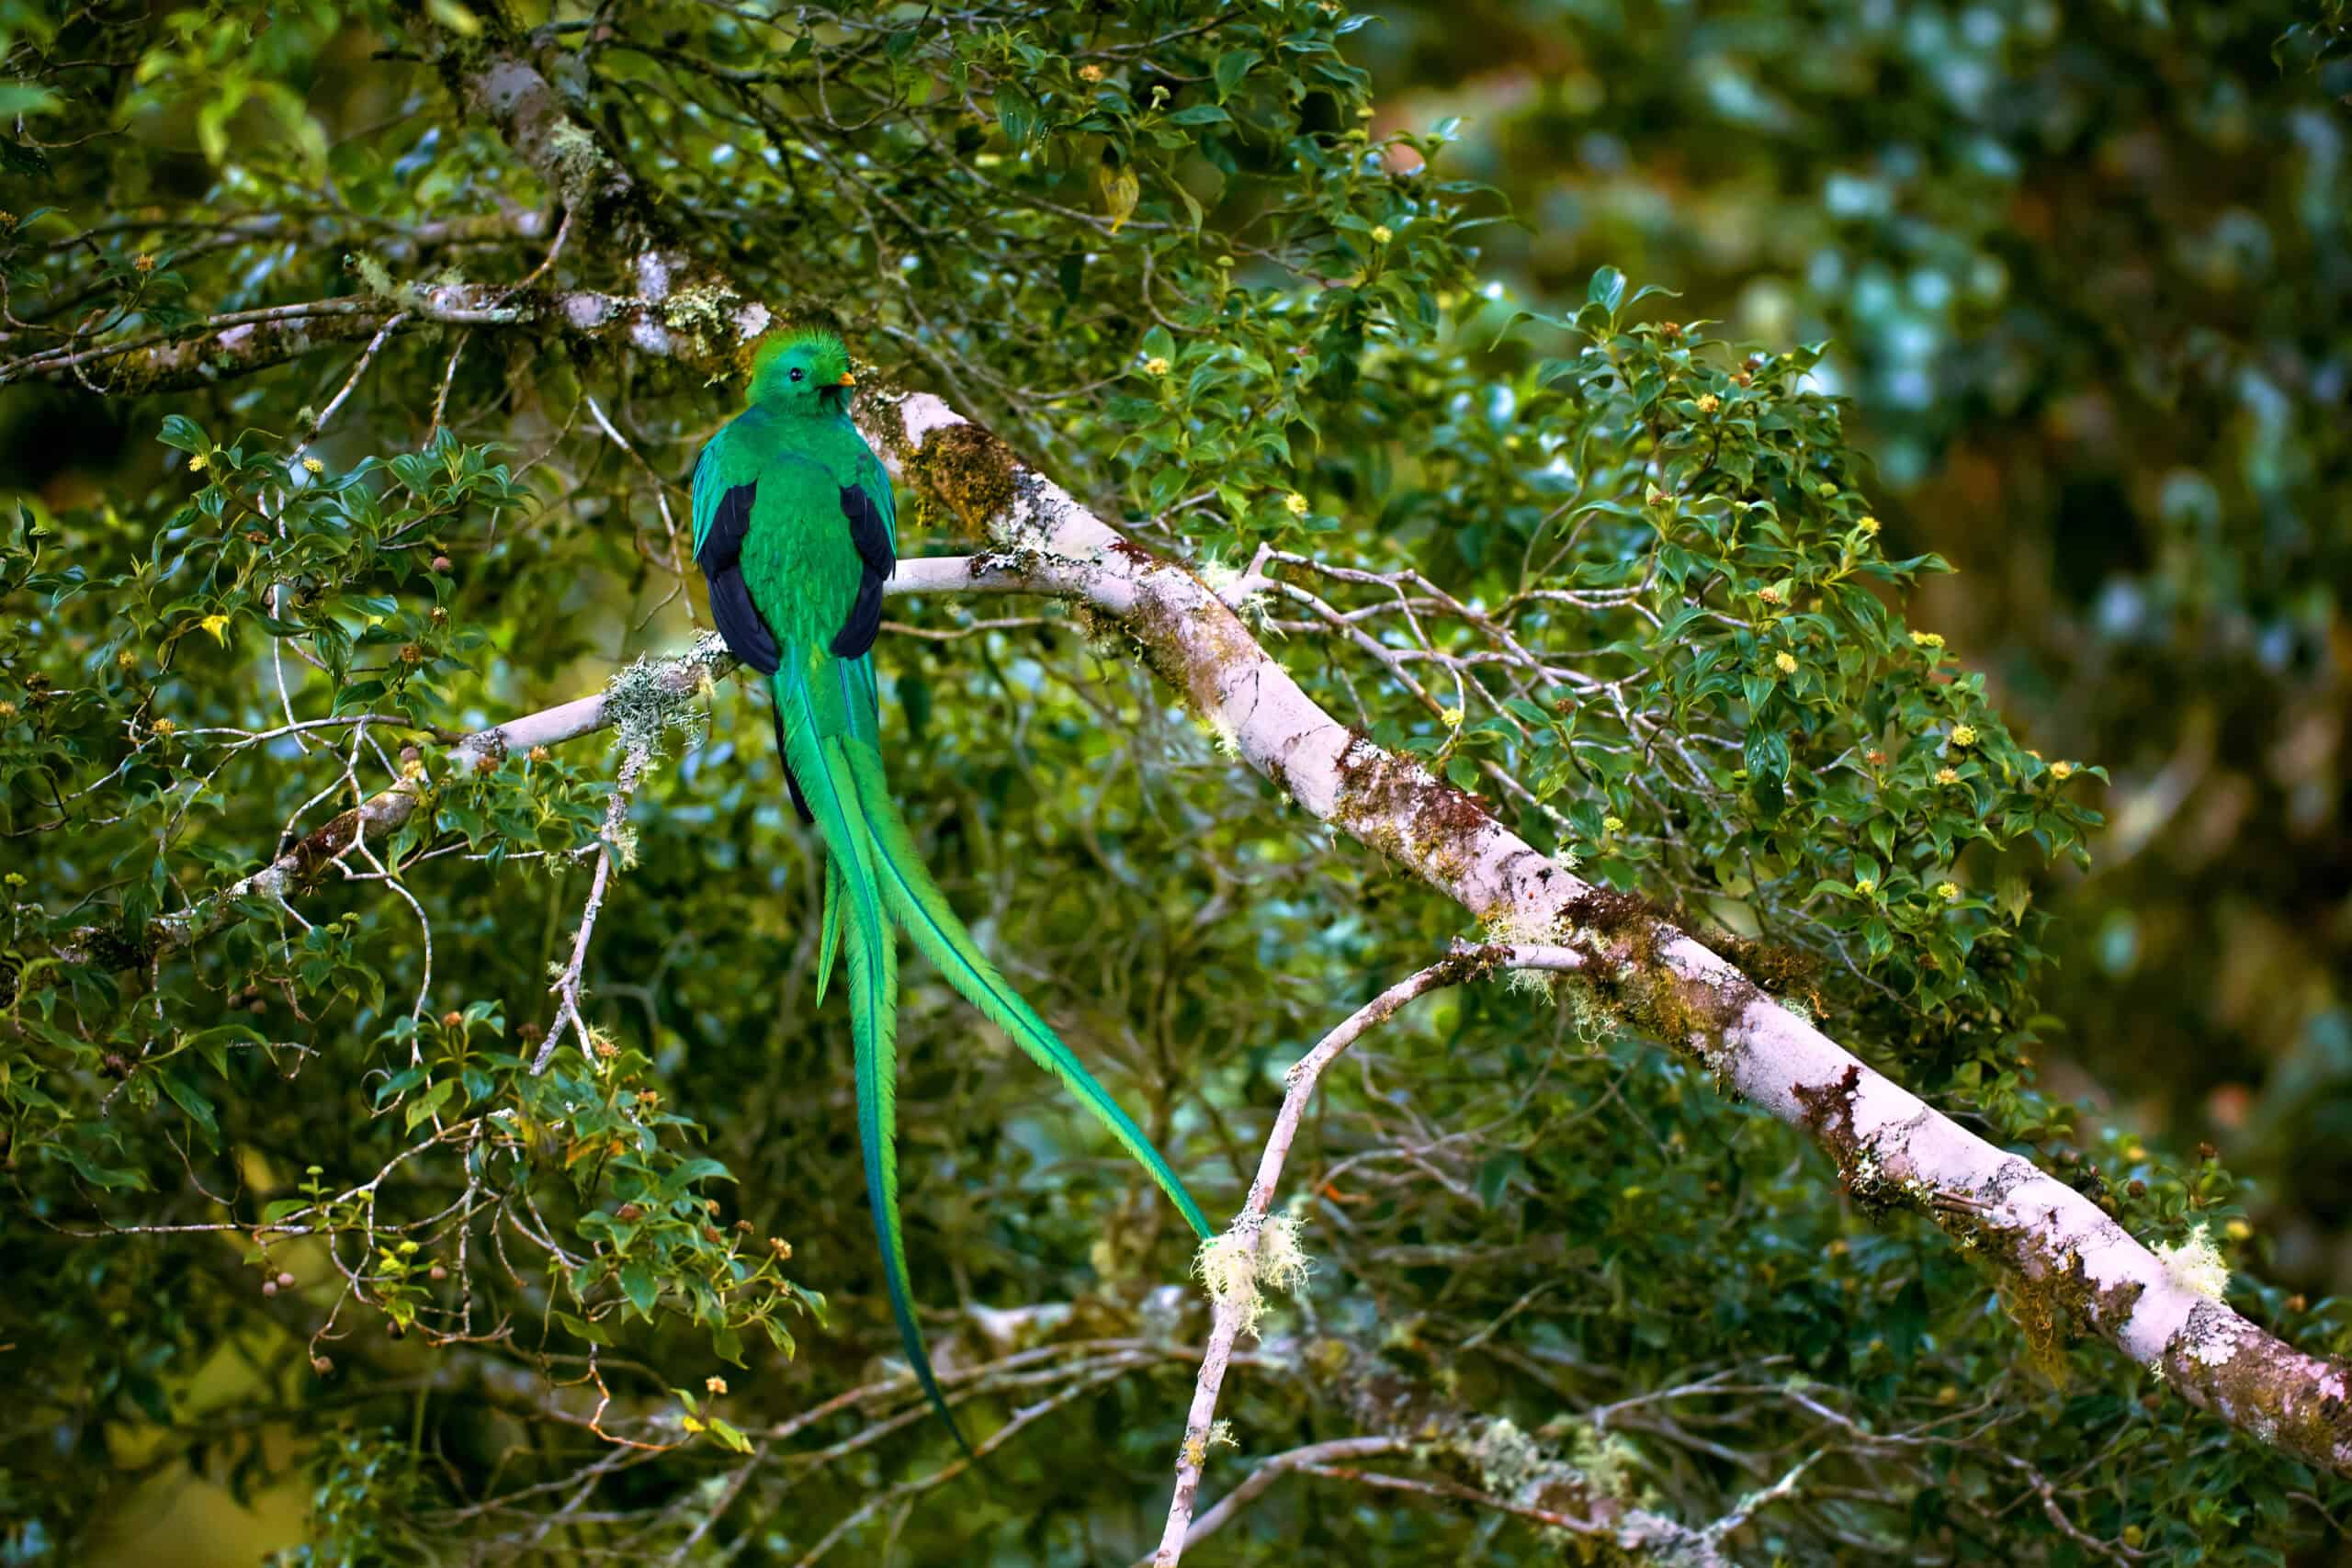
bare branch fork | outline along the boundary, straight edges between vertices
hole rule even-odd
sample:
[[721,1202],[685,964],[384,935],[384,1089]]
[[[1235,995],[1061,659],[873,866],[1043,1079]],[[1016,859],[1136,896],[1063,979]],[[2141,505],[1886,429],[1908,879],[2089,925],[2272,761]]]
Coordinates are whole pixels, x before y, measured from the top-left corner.
[[[1207,1245],[1238,1249],[1240,1280],[1221,1289],[1219,1276],[1209,1274],[1213,1295],[1212,1323],[1179,1457],[1176,1479],[1161,1541],[1150,1561],[1154,1568],[1175,1568],[1189,1543],[1215,1530],[1242,1505],[1283,1473],[1269,1463],[1229,1497],[1193,1525],[1193,1511],[1213,1436],[1216,1404],[1236,1342],[1242,1333],[1253,1329],[1261,1301],[1255,1276],[1266,1242],[1265,1223],[1292,1144],[1324,1070],[1363,1034],[1423,994],[1499,970],[1573,971],[1585,967],[1585,955],[1565,947],[1532,945],[1464,946],[1386,989],[1345,1019],[1285,1072],[1286,1094],[1268,1134],[1260,1166],[1238,1216],[1223,1237]],[[1376,1447],[1327,1445],[1284,1468],[1387,1450],[1396,1442],[1369,1438]]]

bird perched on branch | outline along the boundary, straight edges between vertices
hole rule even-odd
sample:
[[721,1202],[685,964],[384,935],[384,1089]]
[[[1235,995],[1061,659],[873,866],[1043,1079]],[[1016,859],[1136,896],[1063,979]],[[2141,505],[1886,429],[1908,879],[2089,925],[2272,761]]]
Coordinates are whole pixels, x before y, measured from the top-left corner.
[[1200,1236],[1211,1234],[1198,1207],[1142,1132],[988,961],[927,872],[886,784],[872,649],[879,628],[884,581],[896,570],[896,513],[888,474],[847,414],[853,375],[838,337],[813,332],[773,338],[754,352],[747,408],[705,446],[695,470],[692,496],[693,542],[718,631],[739,661],[767,677],[788,789],[800,820],[815,825],[827,849],[817,994],[821,1004],[838,953],[845,952],[861,1146],[889,1300],[902,1344],[927,1398],[969,1452],[940,1392],[910,1303],[898,1210],[894,1133],[896,930],[903,930],[958,991],[1080,1100],[1155,1179]]

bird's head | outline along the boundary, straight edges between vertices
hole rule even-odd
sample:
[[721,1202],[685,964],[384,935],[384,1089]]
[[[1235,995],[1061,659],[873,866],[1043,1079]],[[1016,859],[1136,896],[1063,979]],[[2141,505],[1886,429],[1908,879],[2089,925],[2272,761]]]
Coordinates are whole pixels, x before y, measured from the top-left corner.
[[854,384],[845,349],[838,336],[819,330],[775,335],[758,345],[752,354],[749,394],[752,404],[810,414],[841,412],[845,407],[849,390]]

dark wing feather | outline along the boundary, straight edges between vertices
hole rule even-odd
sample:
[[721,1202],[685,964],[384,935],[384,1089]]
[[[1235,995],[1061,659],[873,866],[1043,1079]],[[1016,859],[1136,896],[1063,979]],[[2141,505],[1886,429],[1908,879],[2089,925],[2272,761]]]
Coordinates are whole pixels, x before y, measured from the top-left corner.
[[864,569],[857,592],[842,626],[829,646],[834,656],[854,660],[868,653],[879,632],[884,581],[895,572],[896,559],[888,519],[871,495],[859,485],[840,489],[841,507]]
[[762,674],[774,674],[780,665],[780,649],[775,635],[753,604],[741,569],[741,555],[750,526],[756,485],[745,484],[731,487],[719,497],[708,531],[695,557],[707,581],[713,619],[729,649],[741,662]]

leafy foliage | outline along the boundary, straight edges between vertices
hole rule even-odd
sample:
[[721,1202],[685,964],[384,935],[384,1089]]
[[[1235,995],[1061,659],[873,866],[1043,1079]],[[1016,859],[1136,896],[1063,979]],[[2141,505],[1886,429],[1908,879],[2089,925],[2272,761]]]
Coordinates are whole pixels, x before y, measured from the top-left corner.
[[[895,1364],[858,1186],[842,1018],[810,1008],[819,877],[755,705],[723,688],[680,698],[629,659],[691,644],[678,479],[730,403],[734,325],[752,304],[838,326],[888,380],[938,389],[1130,533],[1221,585],[1317,699],[1610,885],[1681,908],[1781,998],[2000,1143],[2052,1163],[2149,1240],[2244,1239],[2240,1189],[2215,1160],[2176,1161],[2041,1091],[2042,866],[2084,858],[2101,770],[2026,746],[1957,652],[1904,606],[1943,559],[1894,553],[1849,419],[1909,404],[1833,397],[1827,349],[1740,342],[1604,266],[1562,309],[1523,310],[1488,279],[1510,203],[1467,175],[1461,126],[1381,129],[1357,17],[1319,0],[1229,9],[1155,0],[1117,9],[390,6],[17,19],[14,152],[46,207],[0,222],[14,505],[0,576],[0,829],[12,847],[0,1050],[12,1270],[55,1284],[2,1336],[28,1352],[0,1477],[23,1560],[98,1552],[145,1504],[110,1445],[130,1429],[199,1476],[308,1472],[310,1562],[645,1555],[1091,1562],[1129,1559],[1162,1495],[1199,1338],[1180,1224],[1013,1053],[910,964],[899,1106],[911,1265],[975,1437],[1013,1427],[989,1489],[933,1492],[947,1449]],[[1544,1554],[1561,1544],[1525,1514],[1656,1510],[1744,1561],[2272,1562],[2320,1536],[2341,1487],[2187,1409],[1913,1217],[1838,1202],[1829,1166],[1572,982],[1448,992],[1362,1043],[1294,1156],[1295,1216],[1317,1266],[1228,1393],[1239,1449],[1211,1477],[1314,1438],[1395,1430],[1425,1472],[1522,1510],[1417,1511],[1331,1477],[1296,1476],[1197,1551],[1201,1562]],[[1109,626],[933,599],[883,644],[893,783],[956,907],[1216,1212],[1238,1202],[1290,1061],[1345,1011],[1466,933],[1460,913],[1238,776]],[[903,509],[909,552],[947,553],[990,506],[986,478],[917,463]],[[462,736],[605,687],[626,712],[616,740],[503,750]],[[2233,1303],[2340,1350],[2345,1315],[2238,1278]],[[391,789],[402,806],[388,834],[337,817]],[[548,985],[585,982],[577,1031]]]

